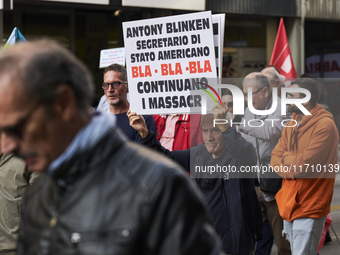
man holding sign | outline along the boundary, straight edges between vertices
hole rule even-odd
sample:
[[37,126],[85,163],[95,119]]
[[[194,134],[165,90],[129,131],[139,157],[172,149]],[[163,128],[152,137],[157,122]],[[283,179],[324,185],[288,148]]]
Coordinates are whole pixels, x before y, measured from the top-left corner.
[[[129,121],[125,113],[129,110],[130,104],[127,98],[128,89],[127,74],[126,69],[122,66],[118,64],[112,64],[104,69],[104,81],[102,85],[107,101],[109,105],[108,113],[116,115],[117,121],[117,126],[132,140],[138,142],[140,141],[140,137],[138,133],[133,129],[129,125]],[[150,130],[156,131],[156,125],[154,120],[152,116],[143,116],[146,120],[147,126]]]
[[[200,189],[204,195],[209,209],[214,221],[215,229],[222,239],[224,252],[227,254],[236,254],[249,255],[255,247],[256,240],[261,239],[262,231],[262,221],[260,208],[254,188],[252,179],[246,178],[240,178],[239,171],[242,166],[256,164],[256,156],[255,151],[252,145],[244,140],[234,127],[230,127],[229,123],[223,124],[212,124],[217,120],[226,119],[228,110],[226,106],[216,105],[213,109],[213,114],[203,115],[201,124],[202,128],[203,143],[197,146],[187,150],[177,151],[170,151],[161,146],[154,133],[148,130],[142,117],[133,112],[128,111],[131,126],[138,130],[142,138],[141,143],[157,150],[182,165],[187,171],[191,170],[191,175],[196,174],[196,181]],[[216,167],[216,168],[226,166],[237,169],[236,174],[227,172],[223,177],[219,172],[211,173],[207,173],[203,171],[197,174],[197,169],[200,170]]]

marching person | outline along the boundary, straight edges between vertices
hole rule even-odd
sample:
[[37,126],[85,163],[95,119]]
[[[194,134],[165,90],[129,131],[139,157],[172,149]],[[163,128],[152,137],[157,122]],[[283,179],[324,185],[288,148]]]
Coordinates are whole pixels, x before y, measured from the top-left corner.
[[[316,255],[318,250],[319,245],[327,214],[329,213],[333,194],[335,178],[335,173],[334,169],[338,163],[338,150],[339,138],[337,129],[332,115],[322,106],[318,102],[320,95],[320,87],[318,83],[315,79],[307,78],[300,78],[292,81],[292,88],[302,88],[307,89],[311,95],[310,101],[301,105],[312,115],[305,115],[296,105],[292,104],[288,105],[288,109],[292,114],[292,121],[288,122],[283,131],[282,136],[272,153],[271,161],[271,165],[278,174],[284,178],[281,190],[277,193],[276,198],[280,214],[284,220],[284,231],[288,237],[292,253],[294,255],[302,254],[307,255]],[[303,93],[296,92],[288,94],[288,98],[304,98]],[[322,167],[322,171],[315,171],[320,166]]]
[[0,54],[0,130],[6,138],[1,147],[3,154],[14,153],[22,158],[31,171],[43,173],[42,180],[26,196],[23,203],[23,216],[20,229],[17,254],[137,254],[188,254],[219,254],[219,241],[211,224],[202,200],[195,187],[182,172],[180,166],[169,160],[156,154],[148,149],[127,141],[125,135],[118,129],[115,116],[89,112],[89,108],[94,92],[93,83],[88,69],[66,49],[51,41],[37,41],[14,45]]
[[[213,218],[215,227],[222,240],[224,252],[227,254],[244,255],[249,255],[254,249],[256,241],[262,238],[262,224],[261,213],[259,205],[251,178],[238,178],[239,174],[227,173],[222,175],[219,173],[214,174],[204,173],[205,169],[227,166],[235,168],[235,172],[239,172],[242,166],[257,164],[255,151],[252,145],[244,140],[234,127],[230,127],[230,123],[213,125],[214,120],[230,118],[230,116],[227,117],[228,108],[223,105],[216,105],[213,109],[213,114],[203,115],[201,120],[203,143],[187,150],[178,151],[169,151],[162,146],[157,139],[155,133],[147,129],[144,118],[134,112],[128,111],[128,116],[130,120],[130,125],[138,131],[142,137],[141,143],[155,149],[179,163],[194,177],[200,189],[203,193],[210,212]],[[196,169],[204,169],[200,172]]]

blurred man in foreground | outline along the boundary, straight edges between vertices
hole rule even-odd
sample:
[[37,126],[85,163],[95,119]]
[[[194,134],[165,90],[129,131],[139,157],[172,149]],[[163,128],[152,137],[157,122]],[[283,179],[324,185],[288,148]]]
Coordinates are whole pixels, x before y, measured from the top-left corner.
[[93,94],[93,84],[88,69],[68,51],[53,42],[47,41],[40,41],[32,43],[18,44],[0,54],[0,130],[7,139],[2,148],[3,153],[13,152],[21,156],[32,171],[45,173],[41,182],[28,193],[24,202],[24,214],[19,236],[18,254],[172,254],[219,254],[219,246],[214,230],[210,224],[203,204],[195,189],[181,171],[179,166],[139,145],[129,143],[123,134],[117,129],[114,115],[90,114],[89,109]]

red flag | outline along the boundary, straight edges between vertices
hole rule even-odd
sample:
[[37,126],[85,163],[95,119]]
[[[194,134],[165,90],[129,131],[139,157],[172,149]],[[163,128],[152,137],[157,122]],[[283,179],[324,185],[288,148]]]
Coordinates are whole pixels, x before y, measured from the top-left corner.
[[280,74],[286,77],[287,78],[297,78],[297,76],[293,61],[291,54],[287,37],[286,32],[283,21],[283,18],[281,18],[278,31],[273,50],[270,62],[270,65],[274,65],[275,66],[280,70]]

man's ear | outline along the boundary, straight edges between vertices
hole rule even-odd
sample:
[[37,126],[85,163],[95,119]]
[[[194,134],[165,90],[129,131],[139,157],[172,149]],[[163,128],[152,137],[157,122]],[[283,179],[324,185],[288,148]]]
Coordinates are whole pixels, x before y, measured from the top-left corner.
[[282,83],[280,81],[276,80],[276,84],[278,88],[281,88],[282,87]]
[[127,93],[129,93],[129,88],[128,83],[126,84],[127,88]]
[[53,109],[55,114],[56,114],[62,119],[66,121],[71,120],[77,113],[77,102],[76,97],[72,88],[65,84],[59,86],[56,91],[57,91],[57,95],[52,105],[53,105]]
[[265,97],[269,97],[270,93],[267,87],[264,87],[263,92]]

